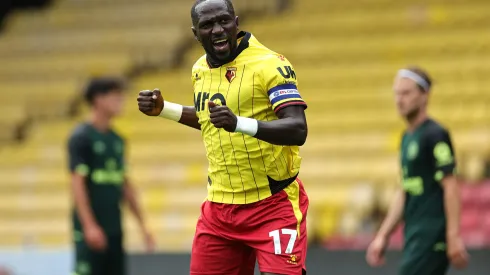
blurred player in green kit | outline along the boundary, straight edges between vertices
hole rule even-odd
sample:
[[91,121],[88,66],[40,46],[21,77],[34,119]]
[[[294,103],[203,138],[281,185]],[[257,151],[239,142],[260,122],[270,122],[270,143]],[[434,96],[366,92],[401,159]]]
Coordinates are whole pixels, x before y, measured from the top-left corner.
[[69,166],[72,176],[72,191],[74,200],[73,223],[76,260],[73,274],[80,275],[125,275],[125,255],[123,245],[123,233],[121,211],[121,203],[126,202],[140,225],[148,252],[154,249],[153,237],[146,228],[140,208],[135,195],[135,191],[126,175],[125,154],[125,142],[111,127],[111,120],[120,113],[123,105],[123,84],[120,80],[112,78],[99,78],[91,81],[85,92],[85,98],[91,108],[90,118],[87,122],[79,124],[73,132],[68,142]]
[[404,232],[405,242],[399,275],[442,275],[447,273],[450,264],[457,269],[467,266],[468,256],[459,233],[460,213],[459,182],[455,175],[456,167],[454,153],[449,133],[439,123],[428,117],[427,108],[432,81],[426,72],[419,68],[408,68],[399,71],[395,80],[394,87],[396,102],[399,112],[407,122],[407,129],[404,133],[400,150],[403,186],[396,194],[388,213],[376,237],[367,250],[366,259],[371,266],[381,266],[385,260],[383,255],[388,243],[391,234],[401,221],[405,223]]

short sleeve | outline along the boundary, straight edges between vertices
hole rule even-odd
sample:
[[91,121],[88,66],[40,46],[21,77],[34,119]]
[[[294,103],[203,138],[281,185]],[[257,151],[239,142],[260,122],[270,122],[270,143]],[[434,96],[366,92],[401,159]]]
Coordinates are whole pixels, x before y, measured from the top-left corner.
[[446,131],[441,129],[430,133],[428,138],[432,161],[436,170],[435,176],[438,181],[442,180],[446,176],[451,175],[455,173],[456,165],[454,151],[449,133]]
[[69,168],[72,173],[76,173],[82,176],[87,176],[90,172],[89,160],[91,152],[90,142],[89,138],[83,135],[79,134],[77,135],[73,135],[70,139],[68,143],[69,164]]
[[263,75],[265,84],[265,88],[274,112],[276,112],[288,106],[297,105],[307,107],[307,106],[300,94],[298,88],[297,76],[293,66],[284,56],[279,55],[270,58],[266,61],[266,65],[263,71]]

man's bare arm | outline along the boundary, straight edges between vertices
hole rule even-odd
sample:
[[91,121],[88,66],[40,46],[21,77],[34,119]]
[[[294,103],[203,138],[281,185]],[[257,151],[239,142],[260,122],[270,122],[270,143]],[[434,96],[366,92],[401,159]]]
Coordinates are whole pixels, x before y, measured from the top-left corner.
[[199,130],[201,130],[201,126],[198,119],[195,107],[193,106],[184,106],[183,109],[182,115],[179,121],[178,122],[189,127]]
[[283,109],[278,112],[277,115],[279,119],[271,121],[258,121],[258,127],[257,134],[253,137],[277,145],[286,145],[284,146],[295,145],[302,146],[306,141],[308,131],[304,108],[303,106],[291,106]]
[[442,180],[442,184],[444,191],[444,203],[447,222],[447,232],[446,234],[449,240],[454,237],[459,237],[460,215],[460,204],[459,186],[457,178],[454,176],[447,176]]
[[211,121],[216,128],[222,128],[229,132],[239,132],[250,135],[258,139],[268,142],[272,144],[288,146],[293,145],[301,146],[305,143],[307,135],[307,125],[304,110],[304,106],[290,106],[280,110],[277,114],[279,119],[271,121],[258,121],[252,118],[238,117],[226,106],[219,106],[210,101],[209,103],[210,117]]
[[146,233],[147,229],[143,214],[140,207],[139,201],[138,201],[136,192],[130,181],[126,178],[124,185],[124,196],[125,200],[128,204],[130,210],[137,220],[141,230],[145,231]]
[[90,206],[90,201],[87,194],[85,181],[85,177],[76,173],[72,173],[72,191],[76,210],[81,223],[84,228],[93,226],[97,224],[92,210]]
[[383,222],[378,232],[377,236],[386,240],[389,238],[400,222],[402,218],[404,208],[405,200],[405,192],[401,189],[396,192],[396,193],[390,206],[388,213]]
[[152,91],[146,90],[140,92],[138,98],[137,98],[139,110],[143,113],[149,116],[161,116],[178,122],[189,127],[200,130],[201,128],[195,107],[193,106],[184,106],[169,102],[164,101],[160,91],[157,88]]

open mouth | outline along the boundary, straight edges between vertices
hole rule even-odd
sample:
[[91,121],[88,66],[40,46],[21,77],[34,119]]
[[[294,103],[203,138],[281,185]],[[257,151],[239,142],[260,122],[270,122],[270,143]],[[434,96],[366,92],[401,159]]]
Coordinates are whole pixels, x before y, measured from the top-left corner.
[[221,52],[227,51],[229,46],[228,40],[226,38],[224,39],[220,39],[213,41],[213,45],[216,51]]

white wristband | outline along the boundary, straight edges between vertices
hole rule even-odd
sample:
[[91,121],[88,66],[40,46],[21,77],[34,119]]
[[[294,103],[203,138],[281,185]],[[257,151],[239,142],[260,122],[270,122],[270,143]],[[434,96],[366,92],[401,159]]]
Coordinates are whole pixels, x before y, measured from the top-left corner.
[[237,123],[236,127],[235,132],[238,132],[246,134],[252,136],[252,137],[256,135],[258,130],[258,121],[255,119],[237,116]]
[[183,111],[183,107],[182,105],[166,101],[164,101],[164,107],[159,115],[161,117],[178,122],[181,119]]

